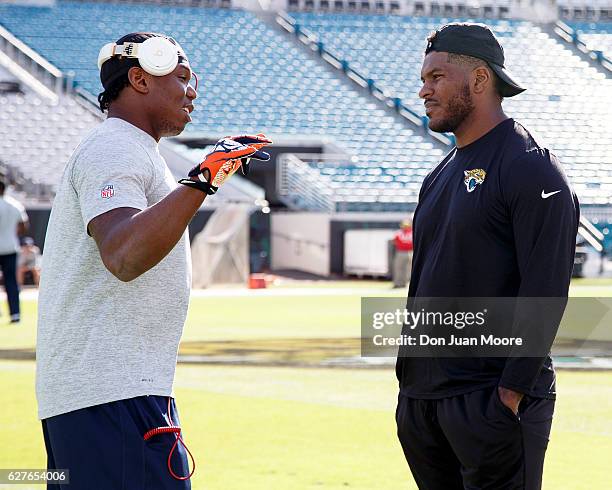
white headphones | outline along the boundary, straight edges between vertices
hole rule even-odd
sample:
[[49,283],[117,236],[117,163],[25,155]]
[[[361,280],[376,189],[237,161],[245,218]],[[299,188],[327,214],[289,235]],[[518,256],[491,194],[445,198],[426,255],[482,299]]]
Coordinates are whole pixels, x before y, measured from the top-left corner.
[[141,67],[148,73],[155,76],[163,76],[172,72],[178,64],[179,56],[186,57],[180,45],[176,42],[175,44],[165,37],[156,36],[147,39],[141,43],[128,42],[121,45],[113,43],[109,43],[102,47],[99,53],[98,60],[98,68],[101,69],[102,64],[114,56],[121,56],[129,58],[137,58]]

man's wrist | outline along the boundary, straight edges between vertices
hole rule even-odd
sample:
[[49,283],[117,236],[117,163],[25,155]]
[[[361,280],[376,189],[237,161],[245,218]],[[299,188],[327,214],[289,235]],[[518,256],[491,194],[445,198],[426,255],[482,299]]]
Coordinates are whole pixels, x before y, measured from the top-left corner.
[[520,391],[517,390],[512,388],[508,388],[500,384],[499,386],[498,384],[498,389],[504,393],[513,394],[517,396],[523,397],[525,394]]
[[498,382],[498,386],[507,389],[524,394],[530,393],[531,387],[528,380],[524,380],[516,379],[511,376],[501,376]]
[[212,195],[216,193],[217,188],[211,185],[207,181],[202,181],[194,177],[188,177],[179,180],[178,183],[186,186],[192,188],[196,189],[208,195]]

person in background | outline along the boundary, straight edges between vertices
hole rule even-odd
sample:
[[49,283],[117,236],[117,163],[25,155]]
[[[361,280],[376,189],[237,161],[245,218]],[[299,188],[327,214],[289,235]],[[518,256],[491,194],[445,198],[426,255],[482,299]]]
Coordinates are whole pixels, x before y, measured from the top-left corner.
[[0,267],[2,271],[9,307],[11,323],[18,323],[20,319],[19,287],[17,283],[16,270],[17,272],[17,255],[20,250],[19,237],[25,234],[27,227],[28,217],[22,204],[14,198],[5,195],[5,191],[7,184],[4,178],[0,176]]
[[22,244],[20,254],[18,260],[18,266],[17,277],[19,286],[24,286],[26,274],[31,274],[33,283],[37,287],[39,283],[40,271],[41,253],[39,247],[36,246],[32,237],[24,237],[22,240]]
[[400,228],[394,236],[394,249],[395,251],[393,265],[393,288],[399,288],[406,287],[410,279],[410,274],[412,263],[413,245],[412,226],[410,221],[406,220],[401,223]]

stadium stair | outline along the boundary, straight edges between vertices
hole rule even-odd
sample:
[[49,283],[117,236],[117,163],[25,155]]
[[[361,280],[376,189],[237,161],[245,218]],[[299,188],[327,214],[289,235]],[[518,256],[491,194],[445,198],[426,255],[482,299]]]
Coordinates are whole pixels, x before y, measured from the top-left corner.
[[306,47],[310,53],[314,52],[318,54],[318,59],[325,61],[327,66],[333,67],[334,73],[344,75],[361,89],[365,93],[373,97],[374,102],[379,102],[383,109],[392,111],[400,116],[400,121],[421,130],[445,146],[454,145],[454,139],[452,135],[443,135],[430,131],[427,126],[427,117],[419,114],[404,104],[401,99],[388,94],[377,85],[377,81],[368,77],[352,67],[350,62],[346,59],[337,55],[326,47],[325,43],[320,40],[315,33],[303,28],[287,12],[280,12],[274,16],[276,24],[282,27],[283,31],[293,34],[292,38],[299,41],[299,45]]

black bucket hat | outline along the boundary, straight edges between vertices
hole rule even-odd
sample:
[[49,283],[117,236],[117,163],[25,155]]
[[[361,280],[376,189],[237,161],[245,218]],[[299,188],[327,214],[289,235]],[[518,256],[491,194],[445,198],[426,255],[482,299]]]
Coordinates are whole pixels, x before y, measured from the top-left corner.
[[500,92],[503,97],[511,97],[519,94],[526,90],[515,79],[504,66],[505,60],[503,48],[488,26],[478,23],[451,23],[443,26],[428,37],[428,42],[425,55],[432,51],[453,53],[470,56],[483,60],[493,70],[503,83]]

